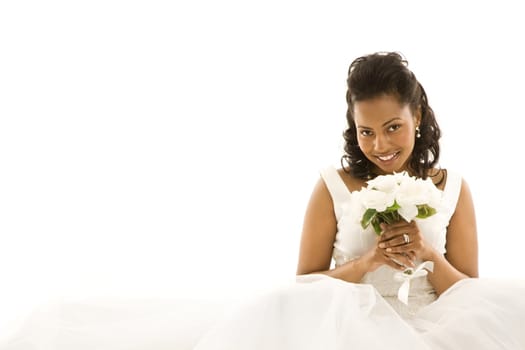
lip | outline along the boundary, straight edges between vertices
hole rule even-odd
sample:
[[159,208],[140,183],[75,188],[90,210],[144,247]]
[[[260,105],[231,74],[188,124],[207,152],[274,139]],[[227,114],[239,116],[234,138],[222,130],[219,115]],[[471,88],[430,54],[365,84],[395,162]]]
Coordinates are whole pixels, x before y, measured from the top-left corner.
[[387,153],[383,155],[375,155],[375,158],[382,164],[386,165],[390,164],[394,162],[399,158],[400,152],[401,151],[397,151],[395,152]]

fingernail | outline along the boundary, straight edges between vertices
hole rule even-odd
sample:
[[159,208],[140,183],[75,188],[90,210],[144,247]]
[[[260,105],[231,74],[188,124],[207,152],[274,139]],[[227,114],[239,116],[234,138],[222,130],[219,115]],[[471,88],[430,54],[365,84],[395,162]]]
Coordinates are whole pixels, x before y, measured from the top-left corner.
[[379,246],[381,248],[385,248],[385,244],[384,243],[380,243]]
[[387,248],[386,251],[386,252],[390,252],[393,250],[391,248]]

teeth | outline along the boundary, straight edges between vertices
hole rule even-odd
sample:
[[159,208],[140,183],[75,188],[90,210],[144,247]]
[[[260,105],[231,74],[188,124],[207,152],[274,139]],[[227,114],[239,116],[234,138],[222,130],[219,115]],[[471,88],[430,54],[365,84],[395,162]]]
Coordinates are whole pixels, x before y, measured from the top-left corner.
[[383,161],[387,161],[393,159],[397,153],[392,153],[394,154],[391,154],[387,156],[378,156],[379,159]]

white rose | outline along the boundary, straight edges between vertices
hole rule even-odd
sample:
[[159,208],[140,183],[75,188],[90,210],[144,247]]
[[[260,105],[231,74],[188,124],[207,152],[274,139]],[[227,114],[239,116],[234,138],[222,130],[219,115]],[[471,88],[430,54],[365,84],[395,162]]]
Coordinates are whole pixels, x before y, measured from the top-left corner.
[[417,216],[418,212],[417,205],[427,204],[431,207],[435,207],[439,204],[441,196],[441,191],[437,189],[430,179],[423,180],[423,179],[408,178],[400,184],[399,189],[396,194],[396,201],[401,208],[398,211],[401,216],[407,221],[409,222]]
[[396,192],[400,182],[403,180],[401,174],[396,173],[392,175],[384,175],[378,176],[371,180],[367,181],[367,188],[371,188],[375,189],[379,191],[390,193],[394,193]]
[[362,199],[363,205],[367,208],[374,209],[380,212],[385,211],[387,207],[393,205],[395,200],[395,192],[383,192],[379,190],[366,188],[362,190]]

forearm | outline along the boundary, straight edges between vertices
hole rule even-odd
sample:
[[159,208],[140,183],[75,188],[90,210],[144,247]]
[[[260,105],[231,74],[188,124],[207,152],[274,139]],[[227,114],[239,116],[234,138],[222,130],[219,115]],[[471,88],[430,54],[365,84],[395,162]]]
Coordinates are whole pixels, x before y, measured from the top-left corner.
[[457,282],[462,279],[469,278],[469,276],[459,271],[452,265],[448,261],[443,255],[438,253],[439,252],[434,251],[430,260],[434,262],[433,272],[429,272],[428,277],[429,281],[433,286],[439,296],[450,287]]
[[350,261],[333,269],[322,271],[316,272],[327,275],[331,277],[343,280],[347,282],[355,283],[359,283],[363,279],[364,275],[368,272],[369,268],[369,264],[365,261],[366,260],[362,257]]

